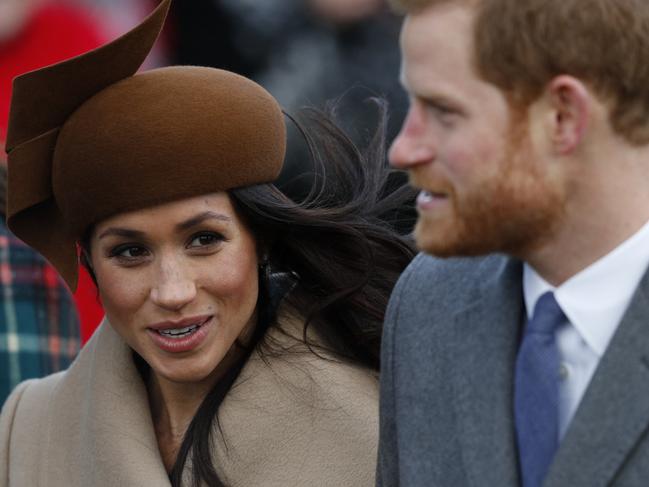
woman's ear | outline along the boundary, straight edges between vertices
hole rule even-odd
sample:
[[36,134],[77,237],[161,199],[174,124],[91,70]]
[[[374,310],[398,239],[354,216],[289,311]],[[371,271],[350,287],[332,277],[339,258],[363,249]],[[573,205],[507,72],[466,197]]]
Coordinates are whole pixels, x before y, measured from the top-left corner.
[[550,111],[549,124],[552,148],[557,155],[568,155],[574,152],[583,140],[590,121],[593,101],[592,94],[586,85],[577,78],[567,75],[562,75],[554,78],[546,87],[546,97]]

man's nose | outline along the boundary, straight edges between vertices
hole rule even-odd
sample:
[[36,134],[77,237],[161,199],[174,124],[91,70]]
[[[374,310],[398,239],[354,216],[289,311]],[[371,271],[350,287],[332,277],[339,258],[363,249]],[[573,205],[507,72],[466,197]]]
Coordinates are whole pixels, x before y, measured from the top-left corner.
[[195,299],[197,292],[196,284],[190,270],[185,266],[177,258],[165,258],[160,264],[156,277],[156,281],[151,289],[150,296],[151,300],[158,306],[165,309],[173,311],[178,311]]
[[391,146],[388,154],[391,165],[396,168],[406,170],[418,165],[427,163],[431,161],[435,158],[436,154],[435,142],[433,136],[427,128],[425,116],[421,107],[414,105],[410,108],[399,133],[393,142]]

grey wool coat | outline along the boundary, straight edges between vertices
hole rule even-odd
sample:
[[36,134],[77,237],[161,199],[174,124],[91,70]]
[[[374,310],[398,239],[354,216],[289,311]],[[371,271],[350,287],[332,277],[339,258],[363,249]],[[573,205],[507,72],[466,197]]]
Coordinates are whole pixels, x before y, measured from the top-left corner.
[[[522,286],[522,262],[500,255],[477,258],[437,259],[420,254],[412,263],[397,284],[389,305],[383,340],[380,410],[380,437],[377,485],[387,487],[514,487],[520,484],[513,416],[513,380],[515,363],[524,317]],[[649,487],[649,275],[645,274],[597,370],[565,435],[545,481],[544,487]]]
[[[220,440],[215,452],[217,469],[227,485],[234,487],[338,486],[359,487],[374,485],[378,421],[378,379],[375,374],[361,368],[320,358],[305,350],[299,341],[271,329],[274,338],[293,349],[292,353],[267,357],[268,364],[253,354],[220,409],[219,416],[228,447],[225,451]],[[0,487],[71,487],[166,486],[170,485],[158,448],[148,403],[146,388],[135,367],[130,349],[107,323],[103,324],[67,371],[38,380],[30,380],[17,387],[4,406],[0,418]],[[215,428],[216,438],[222,438],[221,433]]]

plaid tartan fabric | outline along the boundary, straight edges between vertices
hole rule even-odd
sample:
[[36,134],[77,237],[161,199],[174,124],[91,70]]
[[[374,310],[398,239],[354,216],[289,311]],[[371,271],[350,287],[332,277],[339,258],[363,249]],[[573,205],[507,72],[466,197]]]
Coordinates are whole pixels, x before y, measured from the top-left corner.
[[30,378],[39,377],[67,368],[80,349],[79,324],[72,297],[55,270],[37,253],[14,236],[7,228],[4,219],[0,223],[0,290],[2,297],[0,308],[0,406],[4,402],[9,393],[20,381]]

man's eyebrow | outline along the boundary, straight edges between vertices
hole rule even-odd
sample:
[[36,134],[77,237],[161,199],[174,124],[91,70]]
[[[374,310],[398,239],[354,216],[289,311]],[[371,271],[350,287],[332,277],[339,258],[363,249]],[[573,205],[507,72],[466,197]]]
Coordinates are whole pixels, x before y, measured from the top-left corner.
[[183,231],[193,227],[207,220],[216,220],[224,222],[231,222],[232,218],[226,215],[219,213],[211,211],[205,211],[180,223],[176,225],[176,231]]
[[417,101],[436,108],[454,112],[460,115],[466,115],[468,110],[455,100],[443,94],[428,92],[423,92],[416,94],[410,94],[410,100],[417,100]]
[[436,105],[451,107],[455,107],[456,103],[448,97],[442,94],[434,93],[424,90],[420,92],[413,92],[406,79],[405,76],[400,76],[399,80],[401,86],[406,92],[411,100],[415,99]]

